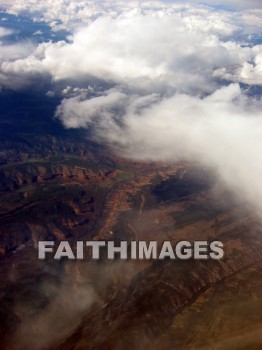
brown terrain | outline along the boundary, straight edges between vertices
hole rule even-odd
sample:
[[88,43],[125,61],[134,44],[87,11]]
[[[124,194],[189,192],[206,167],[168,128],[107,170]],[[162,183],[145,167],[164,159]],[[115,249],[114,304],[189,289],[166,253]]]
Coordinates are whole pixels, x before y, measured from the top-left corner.
[[[10,144],[3,138],[0,148],[0,250],[1,259],[0,280],[0,349],[96,350],[149,349],[155,350],[184,349],[261,349],[262,340],[261,279],[261,224],[243,203],[236,203],[233,196],[207,170],[195,164],[139,164],[111,156],[105,148],[97,149],[95,144],[82,141],[75,147],[75,143],[51,135],[38,140],[33,149],[17,140]],[[225,257],[221,260],[197,261],[193,260],[133,261],[108,260],[103,257],[98,261],[37,260],[37,240],[53,240],[57,242],[67,239],[73,244],[77,240],[155,240],[160,243],[167,239],[175,243],[181,240],[221,240],[225,247]]]

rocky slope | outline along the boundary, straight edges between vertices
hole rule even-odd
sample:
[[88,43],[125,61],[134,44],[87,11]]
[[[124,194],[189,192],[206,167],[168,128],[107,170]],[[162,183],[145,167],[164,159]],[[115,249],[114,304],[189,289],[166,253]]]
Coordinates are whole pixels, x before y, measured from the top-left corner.
[[[173,343],[178,349],[226,348],[230,342],[231,323],[224,319],[222,308],[214,302],[218,296],[222,306],[226,304],[230,294],[238,306],[240,295],[246,296],[248,305],[259,303],[259,287],[256,282],[261,262],[261,228],[258,220],[241,204],[236,205],[231,195],[204,169],[181,163],[168,168],[164,165],[139,165],[112,159],[95,167],[91,156],[86,156],[69,162],[66,156],[56,164],[51,160],[40,165],[35,161],[4,165],[1,170],[3,184],[15,181],[17,185],[1,191],[0,206],[2,267],[0,276],[2,303],[0,313],[2,349],[143,349],[147,347],[154,349],[174,348]],[[225,246],[225,258],[219,261],[119,261],[109,262],[103,258],[98,262],[38,261],[35,246],[38,239],[65,240],[87,239],[142,240],[171,241],[175,243],[182,239],[221,240]],[[250,317],[248,312],[234,312],[232,325],[235,337],[241,336],[247,343],[248,349],[254,349],[259,339],[257,331],[261,324],[261,319]],[[224,336],[219,327],[224,321],[228,327],[225,340],[216,348],[217,339]],[[237,333],[236,324],[255,333],[254,337]],[[212,314],[218,324],[205,321],[206,314]],[[241,283],[252,286],[252,290],[241,291]],[[195,319],[202,324],[199,339],[197,326]],[[31,175],[38,177],[36,181],[29,181]],[[229,283],[235,283],[236,288],[232,290]],[[186,327],[192,332],[181,331]]]

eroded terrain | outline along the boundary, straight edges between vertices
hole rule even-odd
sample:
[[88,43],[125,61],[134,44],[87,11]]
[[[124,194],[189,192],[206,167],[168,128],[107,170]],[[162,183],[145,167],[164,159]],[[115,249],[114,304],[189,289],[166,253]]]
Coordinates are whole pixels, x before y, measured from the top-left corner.
[[[259,349],[261,344],[261,223],[244,203],[236,203],[232,194],[206,169],[196,164],[140,164],[112,156],[108,149],[97,145],[80,132],[74,135],[54,129],[43,129],[46,125],[32,124],[32,131],[23,130],[23,123],[27,123],[26,114],[17,129],[9,128],[9,119],[2,120],[0,151],[0,243],[1,264],[0,275],[0,339],[1,349],[76,349],[154,349]],[[154,240],[161,244],[165,239],[175,243],[181,240],[221,240],[225,248],[225,258],[217,261],[172,260],[112,261],[102,258],[97,262],[88,259],[83,261],[54,260],[38,261],[36,248],[38,240],[69,240],[73,245],[76,240]]]

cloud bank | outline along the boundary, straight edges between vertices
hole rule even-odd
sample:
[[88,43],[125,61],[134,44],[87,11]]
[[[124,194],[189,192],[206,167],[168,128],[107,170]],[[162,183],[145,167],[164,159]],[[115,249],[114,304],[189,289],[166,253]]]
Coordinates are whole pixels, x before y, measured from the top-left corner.
[[214,17],[198,19],[174,14],[165,16],[136,14],[131,16],[114,18],[108,17],[101,17],[97,19],[88,26],[80,29],[73,35],[70,42],[42,43],[27,58],[3,60],[0,64],[0,70],[3,74],[21,76],[26,80],[27,75],[37,74],[50,75],[54,81],[63,80],[81,81],[93,78],[113,84],[123,84],[136,89],[142,89],[158,91],[179,89],[184,92],[212,92],[216,85],[217,78],[249,84],[259,84],[261,80],[261,45],[246,45],[222,38],[226,35],[233,35],[236,29],[234,25],[222,19],[214,21]]
[[[238,24],[244,24],[251,28],[261,26],[261,10],[262,8],[261,1],[257,0],[248,1],[242,0],[238,1],[232,0],[218,0],[214,1],[210,0],[173,1],[169,0],[142,0],[138,1],[130,0],[51,0],[9,0],[8,3],[4,0],[0,0],[0,6],[4,7],[6,11],[12,14],[30,16],[34,21],[39,22],[43,21],[49,24],[53,30],[65,29],[70,31],[84,24],[90,24],[96,19],[102,16],[109,16],[113,18],[121,16],[131,16],[135,14],[155,14],[164,15],[175,14],[179,12],[183,15],[195,17],[204,19],[206,17],[212,16],[214,21],[218,21],[220,16],[227,16],[232,21]],[[214,12],[214,6],[218,9],[217,13]]]

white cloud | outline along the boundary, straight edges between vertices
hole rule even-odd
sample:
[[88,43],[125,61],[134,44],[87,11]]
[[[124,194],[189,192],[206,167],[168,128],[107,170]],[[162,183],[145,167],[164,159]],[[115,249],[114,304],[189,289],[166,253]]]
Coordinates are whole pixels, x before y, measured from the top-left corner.
[[[249,10],[262,8],[261,1],[256,0],[250,1],[241,0],[237,1],[233,0],[219,0],[215,1],[207,0],[174,1],[162,0],[143,0],[139,1],[131,0],[72,0],[17,0],[9,4],[8,11],[15,14],[26,14],[38,21],[45,21],[51,25],[54,29],[72,29],[80,23],[91,23],[96,17],[107,15],[107,16],[116,17],[120,15],[131,15],[141,13],[150,13],[167,14],[174,13],[180,10],[185,12],[190,11],[191,13],[206,8],[206,15],[208,15],[206,5],[212,6],[230,7],[236,10]],[[239,21],[239,13],[235,18]]]
[[10,35],[14,32],[10,29],[3,27],[0,26],[0,38]]
[[[247,56],[243,59],[241,64],[237,65],[228,66],[228,67],[219,68],[214,71],[214,75],[223,79],[235,82],[239,82],[250,85],[262,85],[262,45],[257,45],[251,49],[252,53],[250,56],[253,59],[247,59]],[[237,52],[239,49],[237,46]],[[243,53],[245,49],[243,49],[242,52]],[[247,50],[250,51],[249,47]]]
[[[139,15],[134,15],[130,17],[119,17],[115,19],[108,17],[101,17],[93,22],[88,26],[80,29],[72,36],[72,42],[44,43],[39,45],[35,51],[27,57],[16,60],[12,58],[1,63],[0,69],[2,73],[7,75],[14,74],[26,77],[33,74],[50,74],[55,81],[69,79],[74,81],[85,80],[92,78],[115,84],[123,84],[136,90],[145,90],[154,92],[179,90],[185,92],[211,92],[216,88],[217,84],[214,77],[219,77],[235,81],[242,81],[245,73],[245,81],[250,84],[261,83],[259,76],[255,81],[253,69],[245,69],[247,63],[253,66],[255,71],[259,71],[261,46],[244,47],[234,42],[221,39],[218,32],[223,36],[225,30],[233,32],[235,27],[218,25],[212,19],[199,20],[172,14],[167,16]],[[232,74],[231,67],[242,67],[243,72],[236,75]],[[207,21],[210,22],[207,33]]]
[[4,44],[0,43],[0,63],[6,60],[7,60],[8,63],[10,60],[15,60],[25,58],[27,59],[29,54],[33,51],[34,51],[34,48],[32,44],[28,43],[8,44]]
[[140,160],[166,161],[173,162],[180,160],[196,161],[213,169],[226,184],[239,196],[246,199],[248,203],[260,213],[262,209],[262,188],[260,182],[262,175],[262,156],[260,150],[262,146],[262,121],[261,102],[249,98],[242,93],[238,84],[233,84],[217,90],[212,94],[203,99],[183,94],[176,94],[170,97],[165,97],[155,94],[145,96],[129,95],[116,90],[109,90],[102,96],[86,100],[79,98],[64,99],[56,114],[66,127],[72,128],[81,127],[89,127],[94,130],[98,140],[109,144],[122,155]]
[[261,1],[259,0],[214,0],[191,0],[188,2],[193,3],[201,3],[208,4],[212,6],[219,6],[230,7],[236,10],[243,9],[261,9],[262,7]]
[[262,10],[260,9],[261,10],[255,9],[257,10],[251,10],[243,12],[240,17],[244,24],[254,28],[261,28],[262,22]]
[[[10,62],[22,59],[28,59],[31,53],[35,52],[35,47],[32,43],[28,42],[18,43],[6,43],[0,42],[0,67],[5,61],[7,65]],[[15,70],[12,75],[12,79],[8,74],[5,74],[0,68],[0,89],[1,85],[16,89],[16,88],[24,86],[26,80],[24,76],[21,76],[21,71],[19,70],[17,77]],[[13,33],[13,31],[8,29],[3,28],[2,31],[0,26],[0,37],[8,35]]]
[[43,31],[39,30],[36,31],[32,34],[35,35],[42,35],[45,33]]

